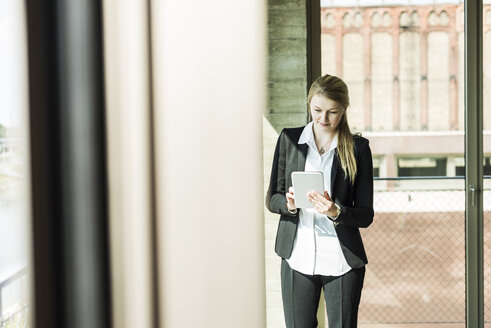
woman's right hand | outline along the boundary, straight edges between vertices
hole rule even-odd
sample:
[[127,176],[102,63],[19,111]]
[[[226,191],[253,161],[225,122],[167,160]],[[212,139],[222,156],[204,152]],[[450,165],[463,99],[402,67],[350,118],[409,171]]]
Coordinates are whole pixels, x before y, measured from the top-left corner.
[[292,186],[288,188],[290,189],[289,190],[288,193],[284,194],[286,195],[287,202],[287,206],[288,210],[292,211],[296,210],[294,195],[294,190]]

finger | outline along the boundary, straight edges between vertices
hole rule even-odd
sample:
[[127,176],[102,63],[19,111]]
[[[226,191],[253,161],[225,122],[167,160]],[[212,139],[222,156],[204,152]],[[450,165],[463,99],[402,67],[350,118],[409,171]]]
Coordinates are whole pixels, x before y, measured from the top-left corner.
[[327,191],[324,191],[324,197],[329,200],[332,201],[332,200],[329,195]]
[[292,194],[288,193],[286,194],[286,198],[293,200],[294,198],[294,196]]
[[312,192],[308,194],[308,198],[311,202],[322,203],[323,203],[324,200],[325,202],[325,198],[320,195],[320,194],[316,192]]
[[308,198],[309,202],[313,203],[314,202],[318,202],[318,200],[312,192],[309,192],[307,195],[307,200]]
[[317,199],[320,202],[326,206],[330,207],[332,203],[332,201],[327,194],[327,197],[323,197],[322,195],[318,194]]
[[319,211],[321,211],[319,210],[325,207],[325,205],[323,203],[315,199],[311,198],[307,200],[309,200],[309,201],[314,207],[315,208]]
[[318,196],[323,197],[315,191],[311,191],[306,195],[309,197],[311,197],[311,199],[316,200],[321,199],[319,198],[318,197]]
[[292,186],[290,186],[289,189],[289,193],[294,194],[294,190]]
[[325,200],[326,202],[326,198],[325,198],[319,193],[318,192],[314,192],[312,196],[313,198],[314,199],[320,202],[323,202],[323,204]]
[[330,207],[332,203],[324,198],[323,198],[319,200],[315,199],[314,198],[311,202],[312,204],[317,205],[323,208],[328,210]]
[[323,214],[325,211],[325,210],[324,206],[321,206],[319,205],[315,207],[316,211],[319,213]]
[[324,204],[328,204],[328,203],[330,200],[330,198],[327,198],[325,197],[321,194],[317,192],[314,194],[314,198],[318,201]]

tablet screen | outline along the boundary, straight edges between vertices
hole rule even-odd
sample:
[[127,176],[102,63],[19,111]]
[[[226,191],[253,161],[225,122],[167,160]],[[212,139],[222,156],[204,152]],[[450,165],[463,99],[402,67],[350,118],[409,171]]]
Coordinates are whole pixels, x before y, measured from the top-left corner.
[[295,204],[297,208],[313,208],[313,205],[308,201],[307,197],[307,193],[312,191],[316,191],[323,195],[324,193],[324,184],[323,173],[319,171],[297,171],[292,173],[292,181],[294,190],[295,200]]

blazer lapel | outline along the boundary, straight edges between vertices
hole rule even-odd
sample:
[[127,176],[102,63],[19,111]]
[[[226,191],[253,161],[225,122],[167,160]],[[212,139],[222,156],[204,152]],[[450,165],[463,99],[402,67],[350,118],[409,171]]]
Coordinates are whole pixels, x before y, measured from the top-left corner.
[[305,169],[305,165],[308,148],[308,145],[306,144],[297,144],[298,149],[297,154],[297,165],[298,171],[304,171]]
[[331,174],[331,186],[330,191],[331,189],[331,193],[330,197],[333,199],[334,187],[335,180],[337,175],[337,173],[339,166],[339,160],[338,151],[336,147],[335,151],[332,165]]

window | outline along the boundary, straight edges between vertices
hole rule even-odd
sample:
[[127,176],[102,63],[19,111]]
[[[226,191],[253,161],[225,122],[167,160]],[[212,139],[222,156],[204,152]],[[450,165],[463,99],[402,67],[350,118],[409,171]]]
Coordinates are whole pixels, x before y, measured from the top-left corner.
[[26,158],[27,148],[27,68],[25,43],[24,12],[23,2],[14,0],[0,1],[0,79],[0,327],[29,327],[28,319],[30,291],[28,274],[29,266],[29,252],[30,244],[29,240],[30,222],[28,207],[28,191],[29,181],[27,171],[29,166]]
[[380,177],[380,169],[382,158],[380,157],[373,157],[373,176],[376,177]]
[[[484,156],[483,161],[483,175],[491,175],[491,156]],[[458,165],[456,165],[456,175],[459,176],[464,176],[465,174],[465,161],[463,157],[459,157],[461,158],[458,158]]]
[[447,176],[446,164],[447,166],[447,158],[417,157],[419,158],[398,158],[397,165],[398,176],[402,177],[407,176]]

